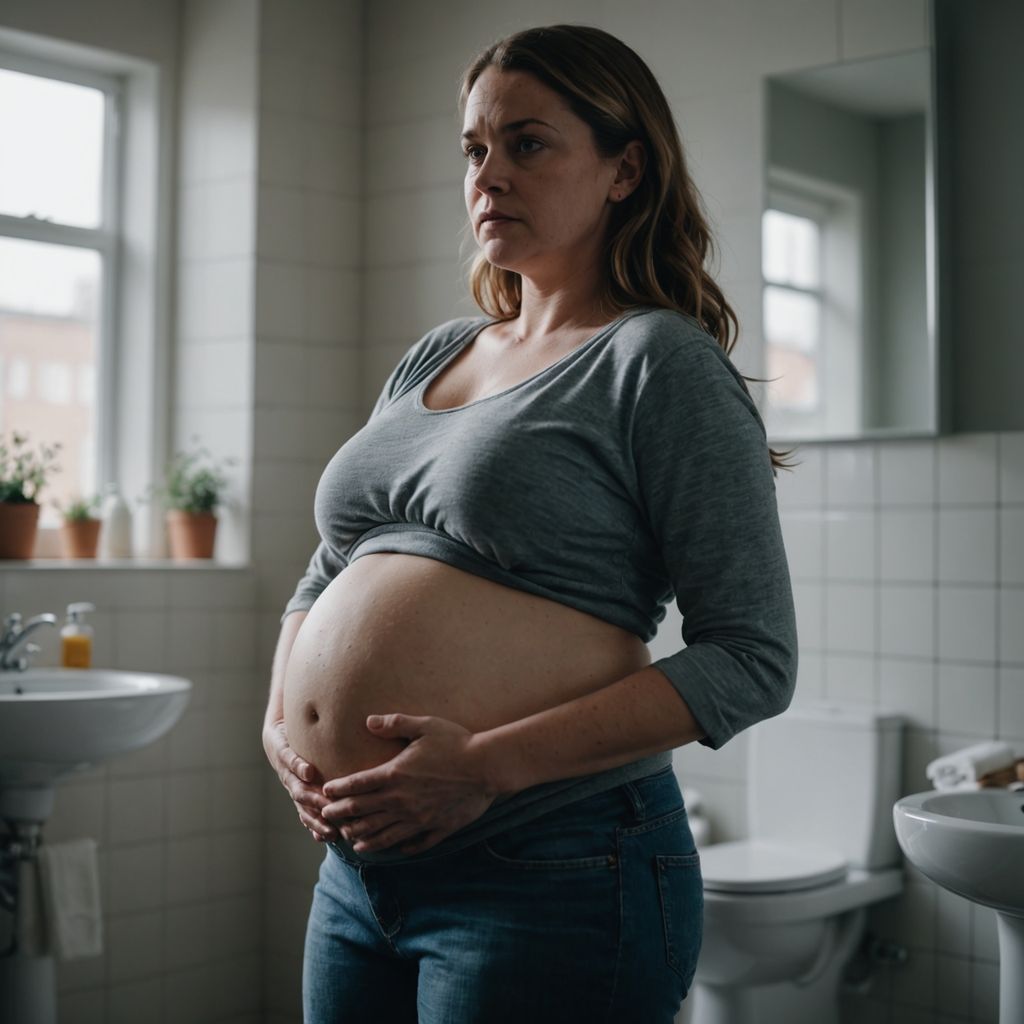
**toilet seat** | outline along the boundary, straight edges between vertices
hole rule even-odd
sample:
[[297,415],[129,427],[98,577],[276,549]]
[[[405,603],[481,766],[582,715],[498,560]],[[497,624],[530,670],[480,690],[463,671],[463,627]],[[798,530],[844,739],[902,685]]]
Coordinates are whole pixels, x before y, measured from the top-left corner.
[[702,848],[700,853],[704,890],[712,892],[744,894],[792,892],[824,886],[844,878],[848,869],[847,861],[836,852],[821,848],[793,846],[761,840],[743,840],[716,844]]

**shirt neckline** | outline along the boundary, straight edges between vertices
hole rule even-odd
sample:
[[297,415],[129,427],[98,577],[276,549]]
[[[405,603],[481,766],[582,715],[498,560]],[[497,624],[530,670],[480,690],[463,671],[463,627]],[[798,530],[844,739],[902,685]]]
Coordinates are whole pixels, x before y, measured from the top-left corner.
[[634,307],[607,324],[567,353],[536,373],[498,392],[461,405],[442,409],[431,409],[424,404],[424,396],[430,385],[483,330],[500,321],[496,319],[490,319],[471,332],[420,384],[415,391],[415,407],[424,414],[439,415],[463,411],[503,397],[534,382],[581,355],[602,337],[628,319],[645,311],[648,307]]

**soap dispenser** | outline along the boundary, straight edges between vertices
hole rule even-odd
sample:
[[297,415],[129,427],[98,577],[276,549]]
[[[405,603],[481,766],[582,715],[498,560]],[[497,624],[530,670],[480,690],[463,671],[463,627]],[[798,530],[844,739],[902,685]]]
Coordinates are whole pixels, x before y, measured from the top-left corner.
[[95,610],[94,604],[86,602],[78,602],[67,605],[67,619],[61,630],[61,665],[66,668],[89,668],[91,664],[93,629],[83,619],[84,614]]

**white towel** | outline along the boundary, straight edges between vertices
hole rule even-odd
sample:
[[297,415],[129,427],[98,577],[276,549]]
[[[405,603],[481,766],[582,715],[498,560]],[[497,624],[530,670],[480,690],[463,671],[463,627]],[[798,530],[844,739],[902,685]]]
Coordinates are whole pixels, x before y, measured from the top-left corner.
[[40,866],[44,904],[52,947],[59,959],[69,960],[102,954],[103,948],[102,923],[96,841],[86,838],[51,845],[43,844],[40,848]]
[[926,768],[926,775],[938,789],[964,788],[990,772],[1011,766],[1017,760],[1013,749],[1007,744],[997,741],[986,741],[960,750],[936,759],[929,763]]

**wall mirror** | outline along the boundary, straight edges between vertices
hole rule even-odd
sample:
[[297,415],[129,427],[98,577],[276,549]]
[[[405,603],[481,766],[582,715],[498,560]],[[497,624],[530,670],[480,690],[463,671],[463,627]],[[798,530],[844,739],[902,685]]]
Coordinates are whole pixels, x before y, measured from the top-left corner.
[[772,76],[765,80],[765,162],[762,257],[764,417],[769,438],[782,441],[850,439],[930,435],[938,431],[938,353],[934,131],[931,49]]

